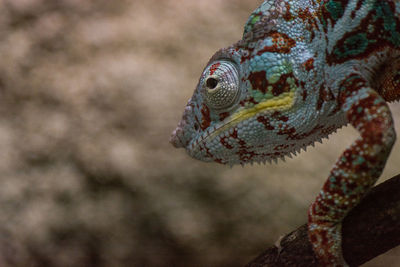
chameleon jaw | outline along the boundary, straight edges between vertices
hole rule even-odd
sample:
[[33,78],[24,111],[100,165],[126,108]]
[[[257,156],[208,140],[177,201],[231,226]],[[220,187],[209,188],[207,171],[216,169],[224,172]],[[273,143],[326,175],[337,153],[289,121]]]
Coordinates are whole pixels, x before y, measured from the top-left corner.
[[[265,148],[253,148],[252,152],[258,156],[244,160],[235,159],[231,153],[224,153],[212,154],[213,151],[207,145],[205,141],[206,138],[200,139],[200,141],[195,141],[189,145],[186,149],[190,156],[196,159],[206,162],[215,162],[228,165],[232,167],[233,165],[240,164],[243,166],[250,163],[252,166],[254,162],[260,164],[273,163],[277,163],[279,159],[285,162],[287,157],[291,158],[298,155],[302,150],[307,152],[307,147],[311,146],[314,147],[316,142],[322,143],[324,138],[328,138],[328,135],[311,140],[307,140],[302,143],[297,143],[288,150],[284,151],[280,151],[280,155],[277,155],[273,152],[271,153],[265,150]],[[206,154],[201,152],[206,151]]]
[[[309,145],[313,146],[317,142],[322,143],[322,139],[326,138],[344,125],[346,125],[345,121],[329,126],[330,130],[316,131],[309,135],[304,135],[304,138],[291,138],[287,135],[277,135],[276,131],[269,132],[261,136],[264,141],[260,143],[243,143],[237,142],[232,144],[230,149],[223,145],[223,140],[232,137],[237,137],[236,141],[249,140],[249,135],[238,130],[248,127],[254,129],[258,117],[269,116],[276,111],[286,111],[295,105],[296,96],[295,92],[288,92],[286,95],[278,100],[274,98],[275,104],[265,101],[249,109],[243,109],[237,112],[218,124],[210,127],[204,132],[191,141],[186,147],[188,154],[192,157],[202,161],[226,164],[231,166],[236,164],[259,163],[273,162],[277,163],[278,159],[285,161],[285,157],[291,158],[301,152],[301,150],[306,150]],[[253,155],[250,157],[239,157],[240,150],[246,150]],[[255,132],[253,140],[261,140]],[[266,142],[266,140],[275,140],[275,143]],[[266,130],[263,128],[263,134]]]

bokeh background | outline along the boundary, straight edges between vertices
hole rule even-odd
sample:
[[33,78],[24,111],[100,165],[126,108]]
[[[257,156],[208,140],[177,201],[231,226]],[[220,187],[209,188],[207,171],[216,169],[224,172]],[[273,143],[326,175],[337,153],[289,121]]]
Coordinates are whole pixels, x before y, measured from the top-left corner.
[[[192,93],[204,65],[215,51],[238,40],[248,15],[260,4],[262,0],[203,0],[199,1],[169,0],[118,0],[0,0],[0,266],[241,266],[272,244],[280,237],[306,221],[306,209],[318,192],[331,167],[343,149],[358,135],[351,127],[343,129],[329,139],[288,162],[264,166],[228,167],[196,161],[188,157],[184,151],[174,149],[168,142],[170,134],[180,119],[185,103]],[[364,266],[400,266],[400,249],[395,249]],[[397,143],[380,182],[399,173],[400,152]],[[393,113],[400,115],[400,104],[393,104]],[[400,124],[398,115],[395,123]]]

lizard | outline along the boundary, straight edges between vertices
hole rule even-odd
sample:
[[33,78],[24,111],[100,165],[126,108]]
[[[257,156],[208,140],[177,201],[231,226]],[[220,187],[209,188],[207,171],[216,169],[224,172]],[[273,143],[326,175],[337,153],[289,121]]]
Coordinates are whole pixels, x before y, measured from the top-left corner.
[[242,39],[231,45],[217,51],[211,58],[204,69],[194,92],[184,110],[182,118],[169,141],[177,148],[184,147],[191,157],[206,162],[215,162],[228,165],[272,162],[296,155],[301,149],[320,141],[344,125],[351,125],[358,131],[359,137],[341,154],[331,170],[322,188],[308,210],[308,235],[317,259],[321,266],[348,266],[343,256],[342,247],[341,223],[348,212],[353,209],[368,192],[380,176],[396,139],[394,124],[388,103],[400,99],[400,1],[356,0],[265,0],[250,16],[245,24]]

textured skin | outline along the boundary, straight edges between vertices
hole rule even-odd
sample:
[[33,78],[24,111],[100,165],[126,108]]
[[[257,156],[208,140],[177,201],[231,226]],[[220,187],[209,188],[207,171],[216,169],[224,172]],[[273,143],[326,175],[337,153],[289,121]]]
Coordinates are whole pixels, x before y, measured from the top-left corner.
[[193,95],[186,107],[181,121],[171,137],[171,143],[176,147],[184,147],[191,156],[200,160],[232,165],[275,160],[291,155],[349,123],[360,132],[360,137],[341,155],[331,171],[322,189],[309,210],[309,239],[322,266],[346,266],[341,249],[341,221],[369,190],[380,176],[396,138],[392,117],[387,102],[400,100],[400,1],[347,0],[286,0],[267,0],[251,14],[246,24],[242,40],[217,52],[208,63]]

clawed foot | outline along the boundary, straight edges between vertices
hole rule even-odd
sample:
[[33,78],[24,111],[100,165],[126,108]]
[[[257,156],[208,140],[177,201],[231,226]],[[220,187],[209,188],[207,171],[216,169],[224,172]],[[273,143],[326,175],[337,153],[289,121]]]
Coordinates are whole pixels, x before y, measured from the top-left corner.
[[315,253],[321,265],[321,266],[338,267],[347,267],[349,266],[345,261],[343,257],[341,243],[341,228],[342,224],[340,223],[334,225],[330,223],[314,222],[310,222],[308,226],[308,234]]

